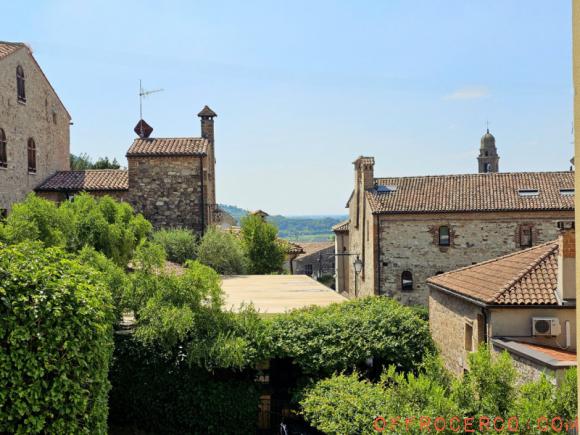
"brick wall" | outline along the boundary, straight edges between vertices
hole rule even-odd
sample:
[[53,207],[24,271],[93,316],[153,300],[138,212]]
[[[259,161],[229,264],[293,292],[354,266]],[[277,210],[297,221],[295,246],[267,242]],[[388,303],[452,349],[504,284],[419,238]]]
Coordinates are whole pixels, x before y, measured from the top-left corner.
[[[0,61],[0,128],[4,129],[7,140],[8,168],[0,168],[0,209],[10,209],[12,204],[21,200],[33,189],[56,171],[69,169],[69,116],[43,75],[38,66],[26,49],[21,49]],[[18,65],[22,66],[25,76],[26,103],[17,101],[16,76],[16,69]],[[36,145],[36,162],[37,170],[35,174],[29,174],[28,169],[27,144],[29,138],[33,138]]]

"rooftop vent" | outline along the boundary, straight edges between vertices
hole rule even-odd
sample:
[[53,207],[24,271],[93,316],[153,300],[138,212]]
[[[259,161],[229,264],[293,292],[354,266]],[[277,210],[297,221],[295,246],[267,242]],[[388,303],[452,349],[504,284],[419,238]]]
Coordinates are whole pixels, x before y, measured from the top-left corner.
[[573,188],[562,188],[564,189],[560,189],[560,194],[563,196],[574,196],[575,192],[575,189]]
[[519,189],[518,192],[519,195],[523,197],[531,197],[538,196],[539,194],[539,189]]
[[397,186],[391,185],[377,185],[376,187],[376,191],[382,193],[388,193],[393,192],[397,190]]

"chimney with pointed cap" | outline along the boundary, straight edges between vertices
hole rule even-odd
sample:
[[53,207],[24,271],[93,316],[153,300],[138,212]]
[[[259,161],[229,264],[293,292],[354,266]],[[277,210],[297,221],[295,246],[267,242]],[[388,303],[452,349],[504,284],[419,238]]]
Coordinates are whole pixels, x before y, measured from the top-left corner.
[[201,136],[209,141],[213,144],[214,140],[214,123],[213,118],[217,116],[215,112],[206,105],[205,105],[203,109],[197,114],[201,119]]

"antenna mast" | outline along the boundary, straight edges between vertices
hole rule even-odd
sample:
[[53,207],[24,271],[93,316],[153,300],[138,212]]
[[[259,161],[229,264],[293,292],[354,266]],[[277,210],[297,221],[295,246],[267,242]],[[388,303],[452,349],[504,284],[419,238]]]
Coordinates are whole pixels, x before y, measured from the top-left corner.
[[142,99],[154,93],[160,92],[164,90],[165,89],[158,89],[147,91],[143,89],[142,84],[142,80],[140,79],[139,95],[140,113],[140,119],[143,119],[142,112]]

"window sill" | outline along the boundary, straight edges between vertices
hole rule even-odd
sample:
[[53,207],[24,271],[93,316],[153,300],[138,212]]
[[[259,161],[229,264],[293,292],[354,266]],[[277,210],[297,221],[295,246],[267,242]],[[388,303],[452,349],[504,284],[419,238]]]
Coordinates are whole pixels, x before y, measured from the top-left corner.
[[38,173],[36,171],[34,172],[29,171],[28,174],[31,175],[35,175]]
[[25,105],[26,105],[26,100],[24,99],[25,100],[19,99],[17,99],[18,104]]

